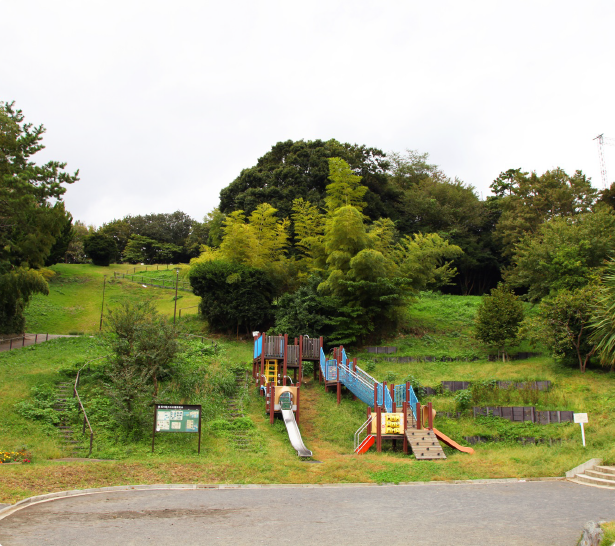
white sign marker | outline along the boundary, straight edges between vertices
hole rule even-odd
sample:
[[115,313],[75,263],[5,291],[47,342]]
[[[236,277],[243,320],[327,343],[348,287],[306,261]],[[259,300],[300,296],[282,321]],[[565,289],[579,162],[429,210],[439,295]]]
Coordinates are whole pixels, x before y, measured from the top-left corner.
[[577,423],[581,425],[582,439],[583,446],[585,447],[586,445],[585,441],[584,426],[585,423],[588,423],[588,414],[586,413],[575,413],[574,416],[574,423]]

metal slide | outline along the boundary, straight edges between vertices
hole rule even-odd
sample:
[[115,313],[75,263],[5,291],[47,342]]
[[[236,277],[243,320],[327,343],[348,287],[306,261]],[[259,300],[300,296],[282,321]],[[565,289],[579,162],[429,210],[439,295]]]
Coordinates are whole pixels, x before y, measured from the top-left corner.
[[294,417],[294,411],[281,409],[283,410],[281,411],[291,444],[297,452],[298,456],[303,457],[312,457],[312,452],[305,447],[302,440],[301,435]]

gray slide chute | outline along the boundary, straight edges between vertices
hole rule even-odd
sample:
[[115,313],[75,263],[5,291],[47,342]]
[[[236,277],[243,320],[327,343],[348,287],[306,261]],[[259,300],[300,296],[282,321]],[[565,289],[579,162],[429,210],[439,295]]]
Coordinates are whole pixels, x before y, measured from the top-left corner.
[[298,456],[303,457],[312,457],[312,452],[306,448],[302,440],[301,435],[292,410],[287,410],[283,409],[282,412],[283,419],[286,427],[291,444],[297,452]]

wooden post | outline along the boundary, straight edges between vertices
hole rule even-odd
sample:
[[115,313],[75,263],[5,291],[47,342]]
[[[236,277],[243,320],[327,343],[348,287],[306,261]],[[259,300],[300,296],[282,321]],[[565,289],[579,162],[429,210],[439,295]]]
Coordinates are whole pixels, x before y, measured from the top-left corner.
[[374,386],[374,409],[375,411],[378,406],[377,395],[377,383],[375,383]]
[[382,429],[381,422],[381,409],[379,406],[376,411],[377,423],[376,422],[377,429],[376,434],[377,452],[381,452],[381,439],[382,441],[381,435],[382,437],[381,430]]
[[298,373],[298,382],[296,378],[295,382],[299,385],[302,383],[303,373],[302,369],[303,351],[303,336],[299,336],[299,352]]
[[428,405],[428,426],[429,430],[433,430],[433,415],[432,402],[429,402]]
[[283,366],[283,370],[282,385],[286,387],[286,383],[288,356],[288,334],[284,334],[284,343]]
[[405,400],[403,403],[404,426],[403,429],[403,450],[404,454],[408,455],[408,440],[406,435],[408,424],[409,403]]
[[[357,363],[357,359],[356,356],[353,360],[352,365],[352,369],[355,374],[356,374]],[[357,400],[357,396],[353,394],[353,400]]]
[[262,384],[264,372],[265,352],[266,348],[266,337],[265,333],[261,333],[261,350],[260,367],[259,382],[259,386],[262,386]]
[[395,391],[395,386],[396,385],[392,384],[390,386],[390,392],[392,400],[392,413],[396,413]]
[[274,424],[274,396],[275,392],[273,382],[270,382],[269,386],[270,394],[269,400],[270,420],[270,424]]
[[340,346],[337,352],[335,361],[336,365],[336,379],[337,385],[336,383],[337,397],[337,404],[340,405],[341,401],[341,393],[340,370],[340,361],[342,358],[342,346]]
[[419,431],[420,430],[422,429],[422,421],[421,410],[421,406],[420,402],[416,402],[416,427]]
[[297,387],[297,397],[296,401],[297,409],[295,413],[295,419],[297,424],[299,424],[300,412],[300,389],[301,388]]

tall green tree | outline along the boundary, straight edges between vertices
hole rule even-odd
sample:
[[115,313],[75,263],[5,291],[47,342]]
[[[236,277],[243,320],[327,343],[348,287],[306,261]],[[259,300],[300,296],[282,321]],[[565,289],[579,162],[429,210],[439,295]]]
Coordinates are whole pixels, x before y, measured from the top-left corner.
[[46,280],[35,271],[43,267],[56,241],[61,235],[69,216],[62,200],[67,184],[71,184],[78,180],[78,171],[71,175],[63,170],[67,164],[53,161],[38,166],[32,157],[44,148],[42,141],[45,130],[42,125],[36,127],[24,122],[23,112],[15,108],[13,103],[0,102],[0,306],[0,333],[10,333],[24,331],[23,309],[33,293],[47,293]]
[[366,205],[363,199],[368,188],[361,185],[361,176],[356,175],[352,170],[347,162],[339,157],[329,158],[329,179],[331,182],[326,188],[325,207],[330,214],[342,207],[351,206],[361,212]]
[[117,255],[117,247],[114,239],[101,233],[97,232],[89,235],[84,238],[84,249],[85,255],[91,259],[94,265],[103,266],[108,266],[114,259]]
[[387,174],[389,164],[385,154],[381,150],[360,145],[344,143],[332,139],[327,141],[291,141],[279,142],[268,152],[258,160],[256,165],[243,170],[236,179],[220,192],[220,210],[224,215],[240,209],[249,215],[259,204],[267,203],[277,209],[279,218],[290,218],[293,200],[302,198],[323,210],[327,186],[330,182],[329,158],[337,157],[342,159],[348,163],[354,174],[361,177],[361,184],[367,188],[364,200],[367,204],[364,211],[367,216],[374,219],[393,214],[392,205],[398,193],[390,184]]
[[501,212],[496,228],[496,235],[502,242],[505,254],[509,255],[513,253],[515,245],[528,233],[534,233],[543,222],[556,218],[571,217],[591,211],[597,197],[597,190],[591,187],[591,182],[580,170],[569,176],[562,168],[557,168],[538,175],[534,172],[529,174],[518,169],[512,169],[502,173],[492,184],[491,188],[498,200]]
[[596,346],[592,340],[590,327],[597,289],[595,284],[590,284],[573,290],[565,289],[552,293],[541,301],[537,315],[528,319],[523,326],[524,335],[530,339],[535,345],[547,345],[552,352],[554,357],[569,363],[578,364],[580,371],[584,373],[591,358],[596,353]]
[[144,436],[151,429],[146,426],[151,416],[151,406],[158,396],[159,380],[172,375],[172,362],[179,349],[176,332],[166,319],[160,315],[149,300],[136,303],[124,303],[117,308],[109,311],[107,315],[107,328],[111,334],[111,343],[113,351],[109,373],[110,379],[109,386],[111,398],[115,403],[115,417],[125,434],[137,439]]
[[523,319],[523,305],[517,296],[508,288],[501,283],[497,288],[492,289],[490,295],[483,297],[477,311],[475,326],[475,332],[476,338],[497,350],[504,360],[506,359],[506,347],[517,342],[521,323]]
[[607,258],[615,253],[615,211],[604,207],[595,212],[579,214],[573,217],[562,217],[554,218],[540,225],[534,233],[527,233],[516,246],[512,257],[513,265],[504,275],[509,285],[527,290],[529,300],[536,303],[552,292],[564,289],[575,290],[588,284],[599,275]]

